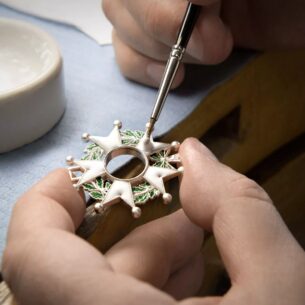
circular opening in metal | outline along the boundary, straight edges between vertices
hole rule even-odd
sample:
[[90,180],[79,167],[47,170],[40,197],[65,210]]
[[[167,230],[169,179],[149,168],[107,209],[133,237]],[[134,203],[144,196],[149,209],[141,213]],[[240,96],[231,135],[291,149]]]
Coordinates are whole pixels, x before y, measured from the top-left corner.
[[[105,168],[108,175],[110,179],[123,181],[134,182],[139,181],[143,176],[149,166],[149,162],[147,156],[141,151],[136,148],[131,147],[127,146],[122,146],[111,151],[106,155],[105,160]],[[118,169],[127,163],[129,163],[129,165],[132,169],[131,176],[126,178],[126,174],[123,173]]]

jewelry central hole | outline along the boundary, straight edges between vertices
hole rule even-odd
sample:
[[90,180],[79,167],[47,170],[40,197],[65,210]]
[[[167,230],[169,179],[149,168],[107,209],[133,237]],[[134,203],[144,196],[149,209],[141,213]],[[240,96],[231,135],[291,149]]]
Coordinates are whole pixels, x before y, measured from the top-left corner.
[[131,152],[126,152],[123,154],[121,154],[117,156],[110,156],[110,160],[108,161],[106,166],[107,170],[110,174],[116,178],[123,179],[130,179],[136,177],[142,173],[145,168],[145,164],[143,160],[136,156]]

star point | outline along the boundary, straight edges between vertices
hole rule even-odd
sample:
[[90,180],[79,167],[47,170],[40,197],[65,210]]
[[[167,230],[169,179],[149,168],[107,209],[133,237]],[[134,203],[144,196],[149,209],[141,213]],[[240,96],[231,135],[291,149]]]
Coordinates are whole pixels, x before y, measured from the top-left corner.
[[98,177],[103,176],[106,174],[104,163],[105,162],[93,160],[75,160],[74,159],[73,164],[78,166],[74,170],[79,170],[80,169],[84,171],[83,175],[80,177],[75,185],[74,184],[75,188],[78,188],[84,184],[90,182]]
[[140,217],[141,213],[141,209],[137,207],[136,206],[134,200],[131,183],[130,182],[115,180],[112,184],[104,199],[101,203],[101,207],[104,208],[108,207],[119,202],[120,200],[124,201],[127,205],[131,207],[134,217],[136,218]]
[[120,126],[117,124],[116,124],[110,134],[106,137],[89,136],[89,139],[94,143],[103,149],[104,152],[107,153],[112,150],[121,146],[122,144],[121,136],[120,131]]
[[170,179],[179,175],[178,171],[173,169],[163,168],[152,166],[150,166],[147,170],[143,177],[147,182],[159,190],[162,194],[166,193],[164,182]]
[[155,142],[152,137],[153,136],[148,137],[145,133],[144,135],[139,142],[136,147],[137,148],[143,151],[147,155],[151,155],[161,151],[170,149],[171,145],[166,143],[159,142]]

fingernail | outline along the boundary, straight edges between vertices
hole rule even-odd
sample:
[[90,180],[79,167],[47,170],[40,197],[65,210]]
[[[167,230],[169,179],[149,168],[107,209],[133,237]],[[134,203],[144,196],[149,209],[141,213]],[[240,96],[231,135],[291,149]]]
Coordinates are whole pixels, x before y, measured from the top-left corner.
[[161,81],[162,75],[163,77],[164,69],[165,69],[164,65],[153,63],[151,63],[147,65],[147,73],[148,77],[152,79],[156,84],[157,85],[159,85]]
[[202,38],[199,33],[198,30],[195,29],[191,38],[188,45],[187,49],[187,53],[193,57],[193,58],[198,60],[201,62],[205,61],[204,60],[204,56],[203,51],[204,47],[203,45]]
[[213,160],[217,160],[216,156],[203,144],[198,140],[196,138],[193,142],[193,148],[199,152],[199,153],[204,155],[207,158]]

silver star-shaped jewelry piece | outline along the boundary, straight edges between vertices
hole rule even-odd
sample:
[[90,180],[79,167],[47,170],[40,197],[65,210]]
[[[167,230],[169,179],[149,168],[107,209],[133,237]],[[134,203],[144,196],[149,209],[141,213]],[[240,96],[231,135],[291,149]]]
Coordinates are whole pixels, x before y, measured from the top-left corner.
[[[95,208],[99,212],[112,205],[121,201],[125,202],[131,209],[133,216],[137,219],[141,214],[141,209],[136,206],[132,187],[143,183],[147,183],[157,190],[163,197],[164,203],[168,203],[172,200],[172,196],[166,192],[164,182],[183,173],[183,167],[177,167],[165,168],[151,165],[151,156],[162,151],[165,152],[163,159],[170,164],[176,164],[180,165],[180,159],[177,152],[179,148],[179,143],[175,142],[168,144],[159,142],[155,142],[151,136],[149,137],[144,133],[143,137],[139,140],[138,144],[134,146],[123,144],[120,130],[122,126],[121,121],[115,121],[113,129],[108,137],[102,137],[92,136],[86,133],[82,135],[83,140],[92,142],[100,148],[103,153],[100,160],[75,160],[70,155],[66,160],[70,167],[68,168],[74,187],[78,189],[88,183],[100,178],[111,182],[111,185],[104,197],[96,203]],[[114,176],[108,172],[107,167],[108,163],[114,158],[124,154],[129,154],[141,159],[144,164],[144,169],[138,176],[127,179],[121,179]],[[74,174],[81,173],[78,175]]]

